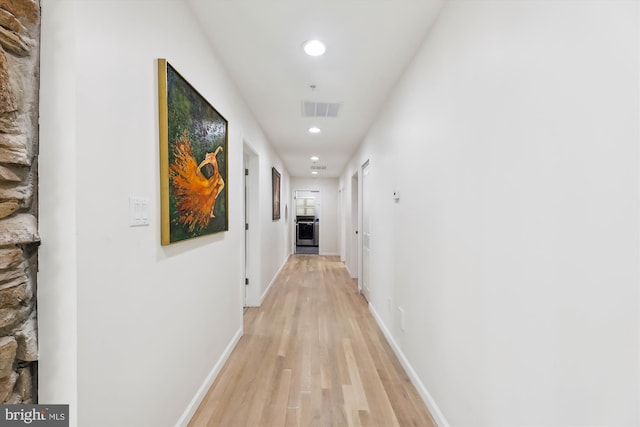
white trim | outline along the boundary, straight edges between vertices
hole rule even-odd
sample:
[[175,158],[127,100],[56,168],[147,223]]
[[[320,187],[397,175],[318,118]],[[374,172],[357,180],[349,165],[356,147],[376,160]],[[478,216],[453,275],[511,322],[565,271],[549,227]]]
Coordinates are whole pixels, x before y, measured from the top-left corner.
[[343,262],[344,266],[348,273],[350,278],[355,279],[356,279],[350,270],[348,265],[344,260]]
[[247,179],[248,197],[243,201],[243,205],[248,209],[249,216],[247,219],[250,226],[247,232],[248,241],[245,240],[243,244],[248,263],[245,268],[245,273],[250,282],[250,286],[245,286],[245,296],[244,307],[255,307],[259,306],[260,288],[262,283],[261,266],[264,259],[261,251],[262,245],[262,227],[260,217],[261,208],[260,195],[262,194],[260,182],[261,160],[261,154],[245,135],[243,135],[243,159],[246,155],[248,162],[249,176],[245,177],[243,172],[243,178]]
[[291,255],[291,254],[287,255],[287,256],[282,264],[274,275],[270,283],[266,289],[261,296],[259,303],[259,307],[262,303],[266,297],[271,288],[276,281],[280,273],[289,259]]
[[188,424],[193,416],[215,380],[217,376],[228,359],[231,353],[239,341],[243,334],[243,330],[241,327],[236,333],[229,344],[208,375],[175,425],[177,427],[187,427]]
[[426,388],[400,348],[395,341],[384,323],[371,303],[369,303],[368,307],[391,347],[394,351],[416,389],[422,398],[435,422],[438,427],[450,427],[447,421],[431,395]]

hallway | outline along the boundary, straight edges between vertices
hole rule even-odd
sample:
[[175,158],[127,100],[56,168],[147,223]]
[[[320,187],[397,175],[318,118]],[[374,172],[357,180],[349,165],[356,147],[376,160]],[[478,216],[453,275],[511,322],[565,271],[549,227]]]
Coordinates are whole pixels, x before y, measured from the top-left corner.
[[248,309],[244,316],[244,334],[190,423],[191,427],[210,426],[323,426],[411,426],[430,427],[434,425],[424,404],[402,368],[368,310],[366,302],[358,292],[356,284],[337,257],[292,255],[261,307]]

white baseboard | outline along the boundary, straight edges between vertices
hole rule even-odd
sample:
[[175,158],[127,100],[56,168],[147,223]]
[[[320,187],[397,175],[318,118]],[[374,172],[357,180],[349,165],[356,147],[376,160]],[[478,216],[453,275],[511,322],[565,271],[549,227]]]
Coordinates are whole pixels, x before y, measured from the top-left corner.
[[236,333],[221,356],[215,364],[203,383],[199,388],[189,404],[175,425],[175,427],[186,427],[198,408],[220,371],[224,365],[243,334],[243,330],[241,327]]
[[350,278],[355,279],[358,277],[354,276],[348,266],[346,262],[344,263],[345,269],[346,269],[348,273]]
[[289,259],[290,255],[292,254],[289,254],[276,272],[268,286],[261,296],[259,302],[258,306],[262,305],[262,303],[273,285],[277,279],[280,273]]
[[390,345],[401,363],[413,384],[422,398],[438,427],[450,427],[447,421],[435,401],[422,382],[391,334],[371,303],[369,303],[369,309]]

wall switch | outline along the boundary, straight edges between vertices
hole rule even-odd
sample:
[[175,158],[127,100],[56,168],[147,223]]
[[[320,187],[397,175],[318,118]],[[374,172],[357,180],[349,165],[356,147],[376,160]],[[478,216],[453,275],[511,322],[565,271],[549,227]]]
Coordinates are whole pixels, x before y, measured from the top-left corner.
[[399,307],[398,309],[400,313],[400,327],[402,332],[406,331],[405,330],[405,311],[401,308]]
[[399,202],[400,198],[400,194],[399,190],[395,190],[393,193],[393,199],[395,202]]
[[149,225],[149,206],[150,202],[148,198],[131,196],[129,199],[130,227],[141,226],[145,226]]

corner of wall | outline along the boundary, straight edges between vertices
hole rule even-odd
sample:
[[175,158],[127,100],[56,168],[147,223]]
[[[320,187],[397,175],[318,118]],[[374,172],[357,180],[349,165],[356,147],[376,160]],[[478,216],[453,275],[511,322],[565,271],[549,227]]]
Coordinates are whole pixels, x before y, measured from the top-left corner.
[[241,327],[236,333],[225,349],[223,353],[213,367],[205,379],[188,405],[184,412],[175,424],[176,427],[187,427],[204,398],[231,354],[233,350],[239,341],[243,334],[243,330]]
[[412,383],[416,388],[427,407],[434,421],[438,427],[450,427],[448,422],[432,396],[427,389],[406,357],[381,318],[371,303],[369,303],[369,309],[383,333],[386,339],[401,363]]
[[267,287],[260,297],[259,304],[257,305],[261,305],[264,300],[275,283],[279,275],[289,259],[291,255],[292,254],[288,254],[281,265],[275,273],[272,279]]

